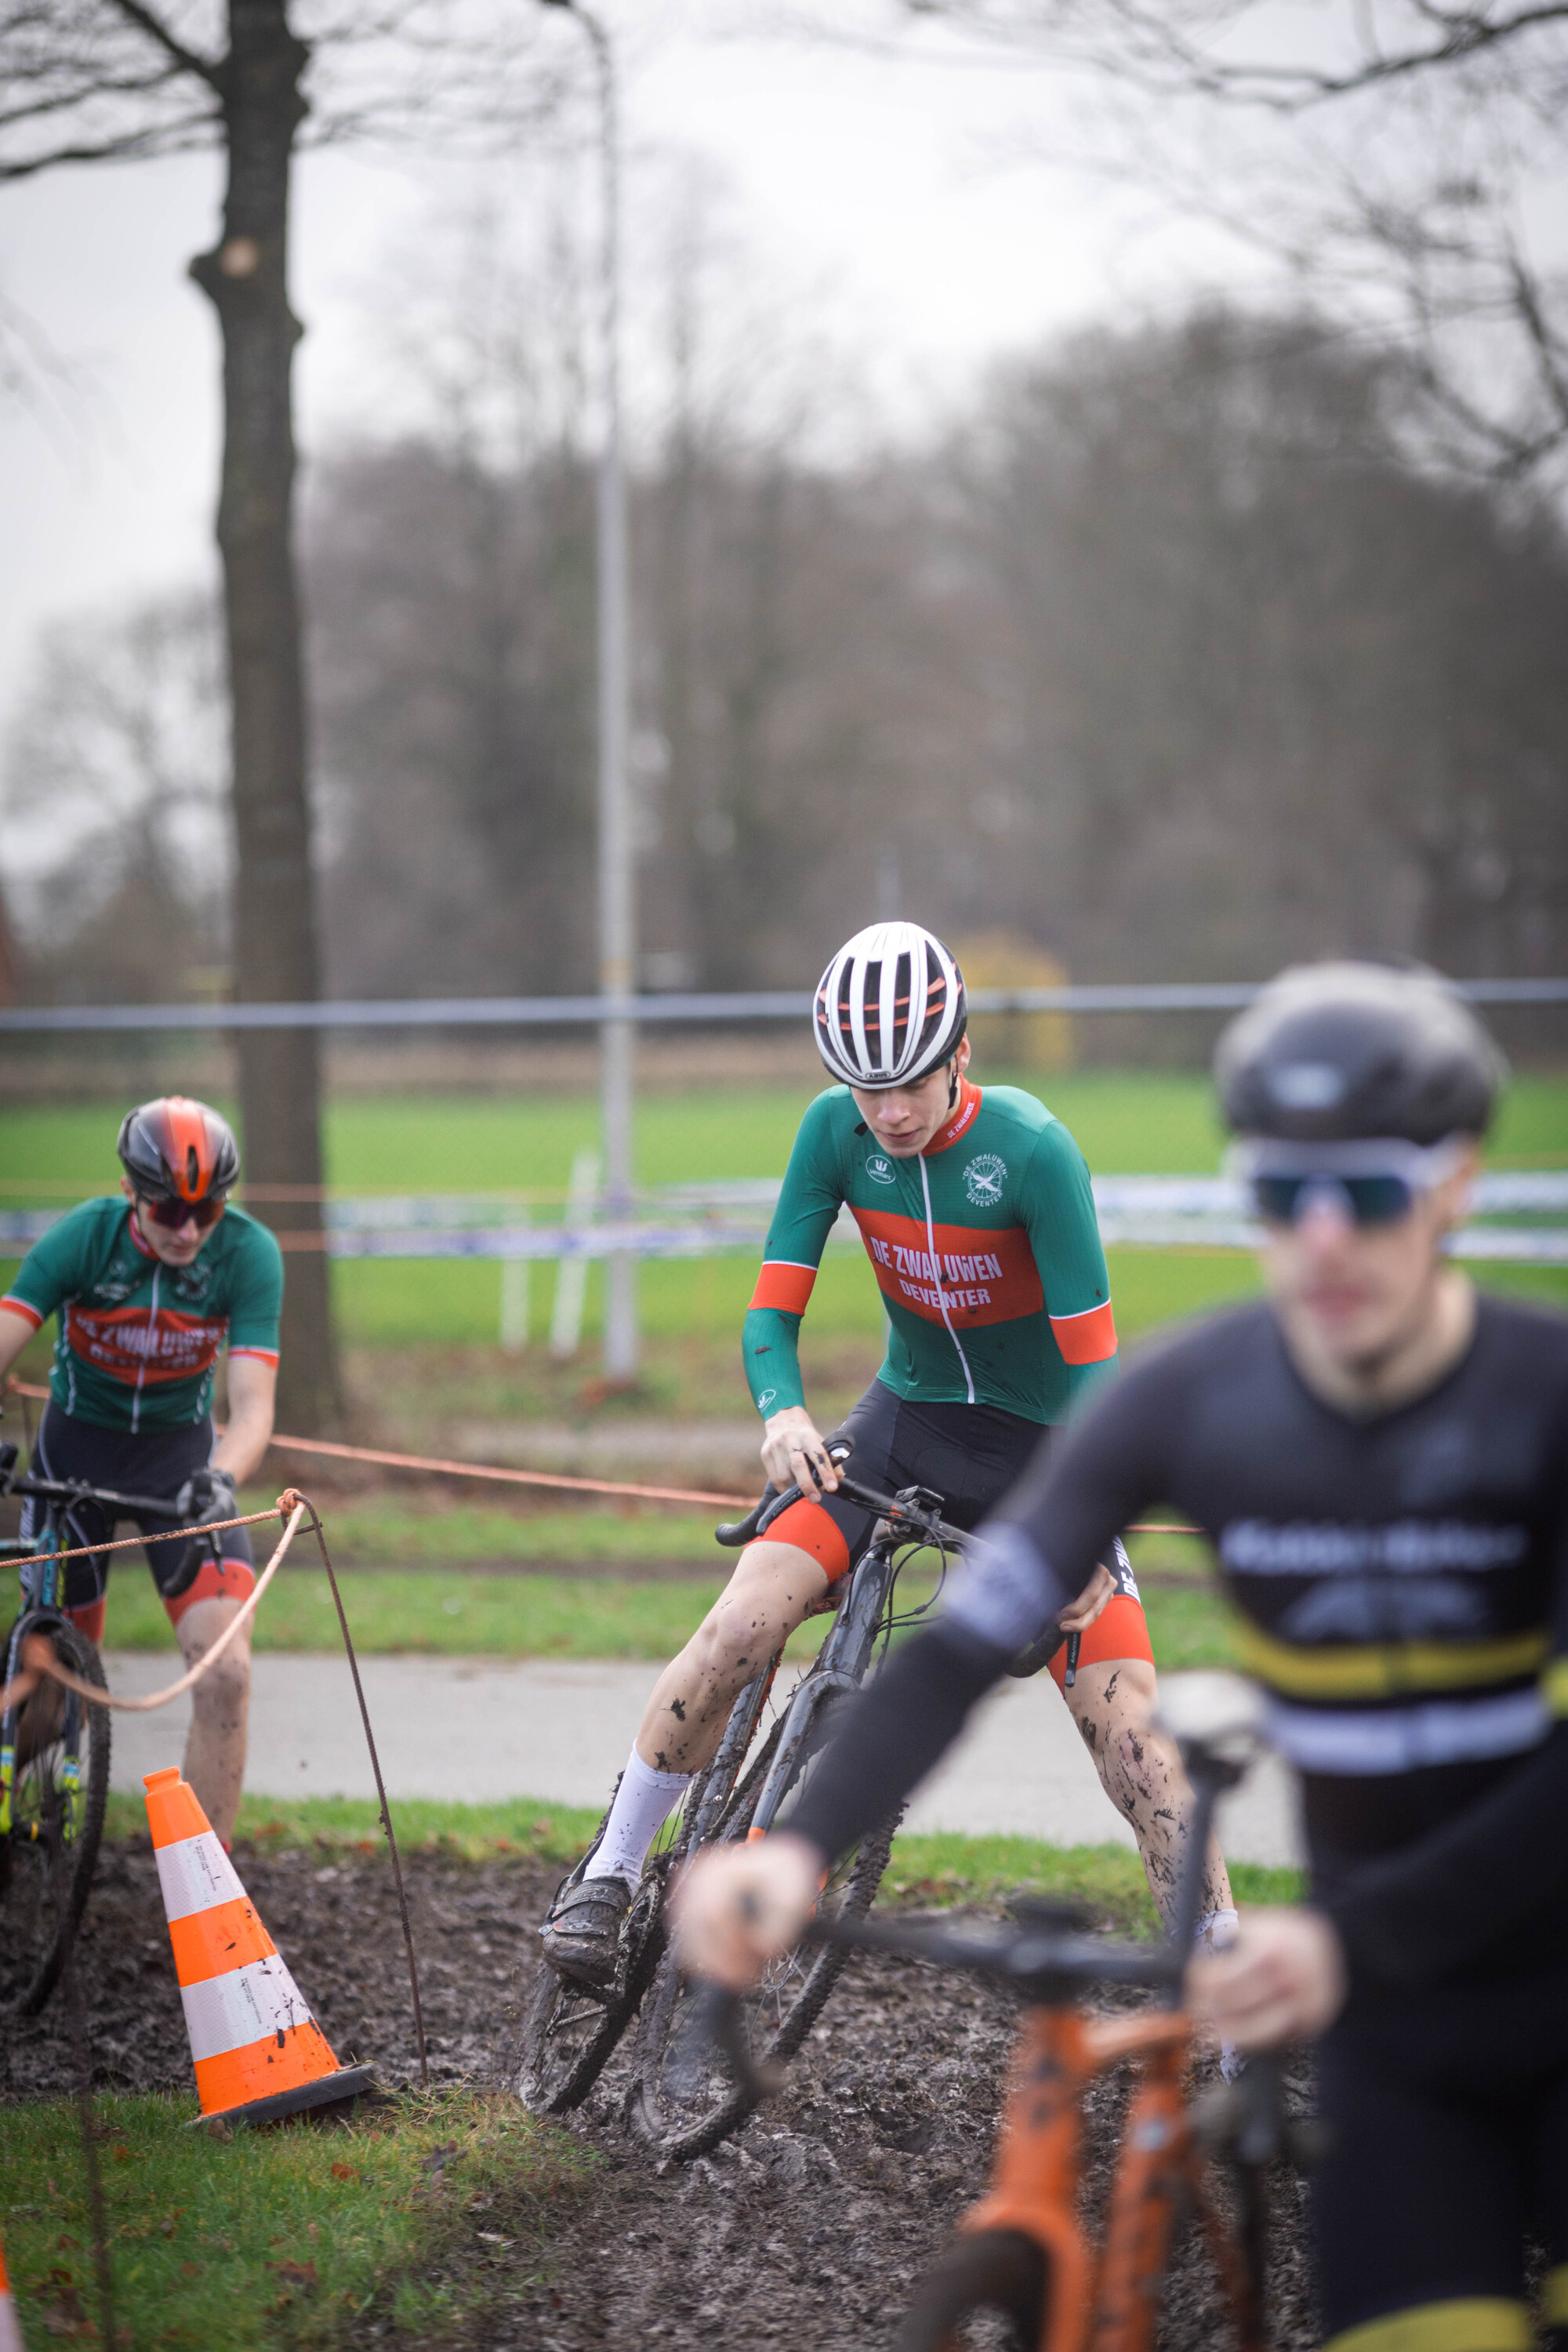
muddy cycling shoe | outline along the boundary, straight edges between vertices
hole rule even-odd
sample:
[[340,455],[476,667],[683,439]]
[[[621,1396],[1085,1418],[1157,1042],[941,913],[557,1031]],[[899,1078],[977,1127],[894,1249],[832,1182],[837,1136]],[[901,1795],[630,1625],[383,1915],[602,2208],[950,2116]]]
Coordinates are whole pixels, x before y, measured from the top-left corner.
[[632,1890],[625,1880],[614,1874],[579,1880],[561,1890],[539,1932],[545,1959],[559,1975],[595,1987],[610,1984],[616,1976],[621,1930],[632,1900]]

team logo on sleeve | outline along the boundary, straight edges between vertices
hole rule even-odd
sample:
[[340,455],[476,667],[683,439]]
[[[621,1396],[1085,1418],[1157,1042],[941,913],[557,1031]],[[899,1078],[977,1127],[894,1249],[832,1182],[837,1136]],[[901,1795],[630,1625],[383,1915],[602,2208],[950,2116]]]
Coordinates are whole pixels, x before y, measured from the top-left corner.
[[963,1171],[963,1183],[968,1199],[972,1204],[983,1207],[995,1207],[1001,1204],[1007,1171],[1005,1160],[994,1154],[983,1154],[971,1160]]
[[886,1155],[879,1153],[869,1154],[865,1162],[866,1173],[876,1182],[887,1185],[895,1184],[897,1181],[896,1172],[891,1161]]

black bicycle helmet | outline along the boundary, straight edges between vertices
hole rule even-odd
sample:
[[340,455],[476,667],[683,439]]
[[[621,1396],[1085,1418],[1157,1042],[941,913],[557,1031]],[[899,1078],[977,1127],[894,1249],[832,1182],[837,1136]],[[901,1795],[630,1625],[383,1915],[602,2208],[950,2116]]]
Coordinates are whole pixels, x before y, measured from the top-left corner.
[[1314,1142],[1394,1136],[1425,1147],[1454,1134],[1484,1134],[1507,1073],[1506,1060],[1469,1007],[1432,971],[1347,961],[1288,968],[1224,1032],[1214,1056],[1214,1075],[1226,1120],[1239,1134]]
[[240,1162],[237,1144],[229,1125],[216,1111],[194,1099],[174,1096],[149,1101],[130,1112],[122,1123],[116,1146],[121,1165],[140,1198],[154,1201],[175,1199],[195,1203],[227,1192],[237,1178]]

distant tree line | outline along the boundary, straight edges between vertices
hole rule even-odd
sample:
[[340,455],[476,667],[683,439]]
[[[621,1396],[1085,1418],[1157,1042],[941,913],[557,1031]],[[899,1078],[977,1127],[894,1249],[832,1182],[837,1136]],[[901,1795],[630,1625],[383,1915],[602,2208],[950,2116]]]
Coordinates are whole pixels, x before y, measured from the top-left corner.
[[[956,936],[1010,929],[1050,950],[1079,978],[1259,976],[1291,956],[1349,950],[1421,955],[1454,971],[1524,973],[1568,968],[1568,546],[1542,498],[1433,469],[1411,425],[1418,394],[1405,364],[1314,320],[1206,309],[1174,325],[1092,333],[994,375],[939,444],[833,464],[780,435],[746,440],[688,418],[643,457],[635,492],[637,781],[646,985],[803,985],[848,928],[894,906]],[[560,992],[593,985],[593,485],[568,437],[506,458],[439,425],[389,445],[342,451],[316,466],[306,503],[302,557],[319,819],[324,985],[331,994]],[[201,760],[219,803],[212,631],[190,600],[54,635],[9,748],[10,807],[89,805],[55,873],[15,898],[24,989],[44,995],[195,994],[225,955],[222,867],[194,820]]]

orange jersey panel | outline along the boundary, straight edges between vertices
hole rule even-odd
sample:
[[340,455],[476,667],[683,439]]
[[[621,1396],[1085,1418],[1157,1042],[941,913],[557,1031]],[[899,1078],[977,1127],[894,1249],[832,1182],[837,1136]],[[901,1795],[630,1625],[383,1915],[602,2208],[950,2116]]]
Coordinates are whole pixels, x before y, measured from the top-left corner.
[[804,1315],[817,1275],[816,1267],[782,1261],[763,1261],[750,1305],[752,1309],[767,1309]]
[[153,1317],[144,1307],[86,1308],[73,1300],[66,1307],[66,1336],[75,1355],[110,1377],[129,1383],[154,1383],[188,1378],[205,1371],[215,1360],[227,1328],[227,1318],[203,1318],[160,1307]]
[[1109,1299],[1097,1307],[1069,1317],[1050,1317],[1052,1332],[1065,1361],[1071,1366],[1081,1366],[1108,1360],[1117,1353],[1118,1344],[1111,1303]]
[[883,1293],[900,1306],[931,1322],[951,1321],[955,1329],[1007,1321],[1039,1312],[1044,1305],[1043,1289],[1027,1234],[1021,1225],[996,1231],[935,1224],[936,1262],[932,1262],[927,1229],[920,1220],[856,1206],[852,1210]]

